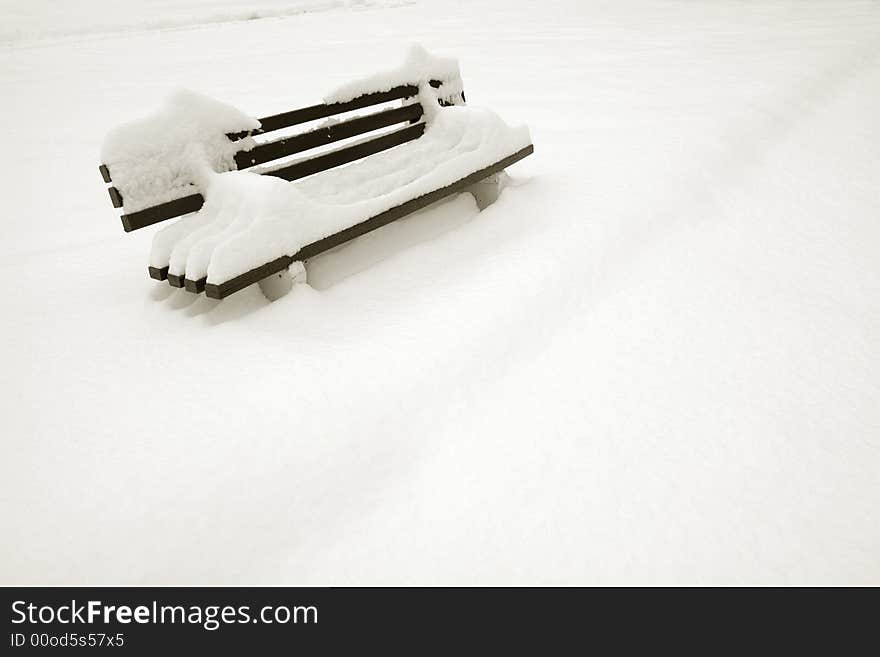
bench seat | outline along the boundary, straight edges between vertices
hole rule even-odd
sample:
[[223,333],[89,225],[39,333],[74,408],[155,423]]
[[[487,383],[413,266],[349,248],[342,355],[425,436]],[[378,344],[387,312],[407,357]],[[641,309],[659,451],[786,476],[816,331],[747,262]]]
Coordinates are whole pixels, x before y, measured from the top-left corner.
[[457,192],[533,152],[527,129],[509,129],[494,113],[478,107],[451,106],[438,114],[420,138],[343,167],[333,168],[292,183],[268,176],[256,176],[257,171],[213,174],[207,188],[207,203],[199,213],[185,217],[155,235],[149,267],[165,271],[171,283],[197,292],[207,288],[209,295],[221,298],[247,284],[254,276],[266,274],[263,265],[280,260],[302,261],[336,245],[335,240],[321,241],[355,226],[373,229],[379,221],[392,220],[400,208],[410,212],[443,197]]

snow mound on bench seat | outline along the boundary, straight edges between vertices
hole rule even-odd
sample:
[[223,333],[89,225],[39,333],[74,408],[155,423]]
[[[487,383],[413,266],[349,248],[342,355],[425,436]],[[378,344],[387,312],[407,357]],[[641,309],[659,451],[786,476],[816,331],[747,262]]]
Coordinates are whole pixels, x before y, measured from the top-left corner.
[[[293,255],[306,245],[354,225],[402,203],[449,185],[518,151],[532,143],[526,126],[510,128],[495,113],[481,108],[460,106],[441,109],[431,118],[423,137],[341,168],[332,169],[293,183],[248,171],[220,173],[205,171],[206,204],[200,212],[183,218],[154,235],[150,264],[155,267],[169,266],[169,273],[197,280],[207,276],[208,282],[219,284],[280,257]],[[422,98],[423,105],[437,101]]]
[[324,101],[329,104],[345,102],[369,93],[387,91],[395,87],[408,84],[418,85],[422,81],[439,80],[442,84],[438,91],[438,97],[451,100],[459,98],[463,88],[458,59],[441,57],[431,54],[420,44],[412,44],[409,48],[403,63],[397,67],[361,78],[341,86],[324,96]]
[[222,172],[236,169],[233,157],[236,152],[254,146],[250,138],[232,143],[225,134],[259,128],[259,121],[224,103],[188,90],[179,90],[167,98],[162,108],[153,115],[118,126],[107,135],[101,149],[102,162],[109,167],[113,183],[123,197],[125,212],[130,213],[201,191],[195,185],[194,162],[205,162],[213,171]]

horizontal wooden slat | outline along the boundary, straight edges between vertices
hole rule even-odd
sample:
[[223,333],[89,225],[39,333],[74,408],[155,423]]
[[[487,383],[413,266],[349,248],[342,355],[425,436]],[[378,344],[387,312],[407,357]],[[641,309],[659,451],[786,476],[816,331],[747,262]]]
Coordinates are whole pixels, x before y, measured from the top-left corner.
[[104,164],[99,165],[99,171],[105,183],[110,183],[112,181],[108,167]]
[[411,126],[390,132],[381,136],[304,160],[277,169],[261,172],[265,175],[282,178],[289,181],[296,180],[317,173],[357,160],[418,138],[424,133],[425,123],[418,123]]
[[184,281],[184,288],[188,291],[192,293],[200,293],[204,290],[206,283],[207,279],[203,278],[196,280],[185,278]]
[[[235,140],[250,135],[258,135],[351,111],[364,108],[391,101],[415,96],[418,92],[417,85],[409,84],[395,87],[387,91],[365,94],[349,101],[340,103],[320,104],[304,108],[269,116],[259,119],[261,126],[256,130],[228,134],[229,138]],[[435,88],[439,88],[443,83],[438,80],[431,80],[430,85]]]
[[260,119],[260,133],[264,133],[314,120],[364,108],[383,103],[414,96],[418,93],[418,87],[414,85],[401,85],[387,91],[365,94],[349,101],[340,103],[321,104]]
[[108,188],[108,192],[111,199],[112,204],[114,208],[119,208],[123,207],[123,199],[121,194],[116,187],[112,186]]
[[158,268],[150,266],[149,265],[148,270],[150,277],[154,279],[159,281],[166,280],[169,268],[169,267]]
[[218,284],[207,283],[205,287],[206,296],[217,299],[222,299],[290,266],[294,261],[304,261],[362,235],[377,229],[450,195],[463,191],[468,187],[520,160],[534,152],[533,144],[487,167],[477,171],[449,185],[415,198],[344,230],[305,246],[292,256],[283,256],[222,283]]
[[167,276],[168,283],[173,287],[180,288],[185,288],[185,279],[184,275],[177,275],[168,273]]
[[198,211],[204,203],[204,197],[200,194],[195,194],[144,209],[138,212],[122,215],[121,218],[125,232],[130,232],[171,218]]
[[262,280],[273,274],[283,271],[289,267],[295,260],[290,256],[283,256],[279,258],[247,272],[221,284],[205,284],[205,295],[210,298],[221,299]]
[[343,121],[337,124],[261,144],[248,151],[240,151],[233,157],[239,170],[274,160],[399,123],[418,119],[424,113],[420,104],[413,104]]

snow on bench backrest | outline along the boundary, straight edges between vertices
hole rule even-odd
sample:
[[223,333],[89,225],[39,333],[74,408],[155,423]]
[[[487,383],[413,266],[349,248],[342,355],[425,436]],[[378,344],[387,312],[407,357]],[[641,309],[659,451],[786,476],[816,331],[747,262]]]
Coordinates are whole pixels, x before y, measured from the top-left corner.
[[[292,181],[367,156],[422,136],[425,125],[419,121],[426,109],[418,102],[406,104],[405,100],[418,97],[420,86],[429,85],[442,105],[462,104],[464,97],[457,61],[433,57],[419,47],[412,48],[403,66],[347,84],[326,96],[325,103],[259,119],[253,118],[228,105],[193,92],[181,91],[172,95],[156,115],[123,125],[109,132],[102,149],[101,172],[106,182],[114,183],[109,190],[114,207],[123,207],[123,229],[130,231],[200,209],[204,202],[193,167],[205,165],[217,173],[259,165],[406,122],[409,126],[297,162],[259,172]],[[404,107],[395,107],[282,138],[257,143],[253,136],[396,100],[404,101]]]
[[438,98],[448,104],[459,104],[463,99],[463,87],[458,60],[453,58],[444,58],[432,55],[417,43],[410,47],[404,62],[398,67],[353,81],[341,86],[324,96],[324,101],[328,104],[343,103],[373,91],[386,91],[400,85],[430,83],[435,90]]

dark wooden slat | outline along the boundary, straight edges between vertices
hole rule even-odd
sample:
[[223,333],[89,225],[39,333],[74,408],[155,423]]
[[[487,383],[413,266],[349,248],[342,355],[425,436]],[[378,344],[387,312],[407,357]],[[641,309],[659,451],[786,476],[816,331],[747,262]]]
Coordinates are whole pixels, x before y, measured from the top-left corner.
[[99,165],[99,170],[103,179],[105,183],[110,183],[112,181],[108,167],[104,164]]
[[204,203],[204,197],[200,194],[195,194],[144,209],[138,212],[122,215],[121,219],[125,232],[130,232],[171,218],[198,211]]
[[168,283],[173,287],[180,288],[184,288],[185,284],[185,279],[184,275],[175,275],[169,273],[167,276]]
[[192,293],[200,293],[204,291],[207,279],[205,278],[207,277],[196,280],[185,278],[184,281],[184,286],[186,290]]
[[264,133],[314,120],[331,116],[399,99],[415,96],[418,92],[418,87],[414,85],[401,85],[388,91],[366,94],[346,102],[317,105],[260,119],[261,126],[260,131]]
[[525,148],[483,169],[477,171],[445,187],[433,191],[394,207],[354,226],[307,245],[292,256],[283,256],[220,284],[206,284],[205,289],[206,296],[217,299],[222,299],[290,266],[294,261],[304,261],[362,235],[377,229],[450,195],[460,192],[490,175],[499,171],[533,153],[534,149],[532,144]]
[[294,262],[294,258],[290,256],[283,256],[279,258],[247,272],[221,284],[205,284],[205,295],[210,298],[222,299],[261,280],[286,269]]
[[317,156],[277,169],[263,172],[264,175],[282,178],[288,181],[296,180],[317,173],[357,160],[418,138],[424,133],[425,123],[418,123],[411,126],[388,133],[379,137]]
[[158,268],[150,266],[149,265],[148,270],[150,277],[154,279],[159,281],[166,280],[169,268],[169,267]]
[[233,156],[237,167],[240,170],[338,141],[366,133],[377,129],[419,118],[424,111],[418,103],[347,120],[334,125],[261,144],[248,151],[240,151]]
[[415,96],[418,92],[418,87],[414,85],[402,85],[383,92],[377,92],[363,95],[349,101],[340,103],[320,104],[270,116],[259,119],[261,125],[258,130],[229,134],[230,139],[239,139],[249,135],[257,135],[331,116],[399,99]]
[[110,196],[112,204],[114,208],[121,208],[123,205],[123,199],[121,194],[117,188],[112,186],[108,188],[108,192]]

